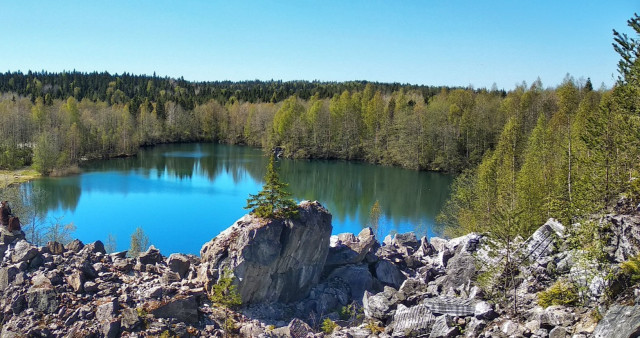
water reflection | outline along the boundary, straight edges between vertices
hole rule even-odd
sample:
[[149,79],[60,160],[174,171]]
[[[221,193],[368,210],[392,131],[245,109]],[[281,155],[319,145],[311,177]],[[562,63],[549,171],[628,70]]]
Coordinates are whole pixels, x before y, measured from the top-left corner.
[[[152,242],[166,253],[176,251],[197,253],[202,243],[214,236],[247,211],[242,209],[249,193],[255,193],[260,189],[268,160],[260,150],[244,147],[213,144],[180,144],[159,146],[142,150],[136,157],[90,162],[83,166],[82,175],[59,178],[47,178],[34,181],[29,186],[45,189],[47,198],[38,208],[52,216],[65,216],[65,222],[76,222],[78,237],[86,241],[105,239],[109,233],[118,232],[118,249],[128,248],[128,237],[136,226],[142,226],[150,236]],[[357,232],[368,223],[369,211],[376,200],[381,203],[383,217],[381,235],[394,231],[402,232],[414,230],[420,234],[432,234],[433,221],[449,193],[450,176],[436,173],[421,172],[340,161],[285,160],[279,160],[281,178],[289,184],[289,189],[297,200],[319,200],[334,216],[334,232]],[[166,232],[177,227],[184,238],[177,243]]]

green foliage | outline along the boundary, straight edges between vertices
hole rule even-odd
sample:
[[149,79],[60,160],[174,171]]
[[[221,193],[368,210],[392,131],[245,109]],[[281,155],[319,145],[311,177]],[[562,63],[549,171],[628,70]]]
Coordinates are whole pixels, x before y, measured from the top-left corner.
[[149,247],[149,238],[141,227],[137,227],[132,235],[131,234],[130,247],[128,253],[130,257],[137,257],[138,255]]
[[260,192],[255,195],[251,194],[247,202],[245,209],[251,209],[251,213],[261,218],[273,218],[277,219],[290,218],[297,216],[298,211],[295,202],[290,198],[290,194],[285,190],[287,185],[280,181],[277,170],[275,168],[275,157],[271,156],[265,176],[265,184]]
[[572,284],[563,280],[559,280],[551,286],[546,290],[538,293],[538,304],[545,308],[549,306],[555,305],[570,306],[578,304],[578,295],[576,287]]
[[369,330],[373,335],[376,335],[382,333],[384,330],[384,328],[382,327],[376,322],[372,320],[371,320],[367,322],[365,326],[365,329]]
[[347,305],[340,308],[338,312],[339,318],[346,321],[349,320],[355,320],[357,316],[357,305],[354,303],[352,303]]
[[622,275],[624,279],[628,281],[630,285],[634,285],[640,282],[640,255],[633,257],[631,257],[626,261],[620,264],[621,271],[621,275]]
[[321,329],[325,334],[329,334],[333,333],[333,332],[338,325],[333,321],[329,318],[327,318],[322,322]]
[[240,296],[237,291],[237,286],[233,284],[234,277],[232,271],[228,269],[224,269],[216,284],[213,285],[211,291],[210,295],[210,299],[213,303],[228,309],[232,309],[237,307],[241,305],[242,301]]

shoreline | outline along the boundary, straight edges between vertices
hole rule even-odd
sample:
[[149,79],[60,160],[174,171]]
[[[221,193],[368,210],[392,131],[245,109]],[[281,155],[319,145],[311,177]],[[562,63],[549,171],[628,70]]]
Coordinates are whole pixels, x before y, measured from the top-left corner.
[[43,176],[30,166],[28,167],[23,167],[18,169],[10,170],[0,170],[0,188],[5,188],[17,184],[25,183],[34,179],[42,177]]

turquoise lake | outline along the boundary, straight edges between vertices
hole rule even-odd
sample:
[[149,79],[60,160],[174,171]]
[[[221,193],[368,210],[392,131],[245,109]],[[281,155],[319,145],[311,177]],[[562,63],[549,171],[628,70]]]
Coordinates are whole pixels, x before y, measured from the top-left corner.
[[[205,143],[162,145],[141,149],[137,156],[88,162],[83,165],[81,174],[67,177],[38,179],[28,183],[27,188],[38,187],[46,192],[46,199],[39,208],[46,211],[48,221],[58,218],[64,223],[73,222],[76,227],[73,237],[86,243],[98,240],[106,241],[109,235],[115,236],[118,250],[127,250],[131,235],[137,227],[142,227],[150,240],[165,255],[176,252],[199,254],[201,246],[248,212],[244,208],[249,194],[255,194],[261,189],[268,159],[261,150],[248,147]],[[434,172],[421,172],[354,162],[319,160],[298,160],[280,159],[277,163],[281,180],[289,184],[288,189],[296,200],[318,200],[333,214],[333,233],[358,232],[369,224],[370,209],[377,199],[381,207],[382,217],[378,230],[379,238],[393,232],[415,231],[419,235],[438,235],[434,231],[434,220],[447,198],[453,176]]]

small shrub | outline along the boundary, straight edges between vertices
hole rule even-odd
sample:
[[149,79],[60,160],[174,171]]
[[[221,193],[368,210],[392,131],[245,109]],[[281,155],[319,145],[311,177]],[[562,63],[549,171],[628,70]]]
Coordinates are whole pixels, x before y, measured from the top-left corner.
[[338,325],[333,321],[329,318],[326,318],[323,322],[321,328],[322,331],[326,334],[331,334],[335,329]]
[[578,301],[578,294],[575,287],[571,284],[565,281],[559,280],[554,284],[546,290],[538,293],[538,304],[545,308],[552,305],[557,305],[568,306],[576,304]]
[[236,285],[233,285],[233,273],[228,269],[224,269],[221,276],[216,284],[212,288],[210,296],[210,300],[215,304],[219,305],[225,308],[232,309],[240,305],[241,305],[241,298],[237,291]]
[[373,321],[369,321],[365,326],[365,328],[371,332],[373,334],[378,334],[383,332],[384,330],[384,328],[380,326],[374,321],[372,320]]
[[275,325],[268,325],[267,328],[268,331],[271,331],[275,329]]
[[624,278],[630,282],[630,286],[640,282],[640,254],[639,256],[632,257],[628,260],[620,264],[621,270],[621,274],[622,272]]
[[357,317],[356,316],[356,305],[357,304],[354,303],[347,305],[340,308],[338,312],[339,318],[346,321],[348,320],[352,320]]

